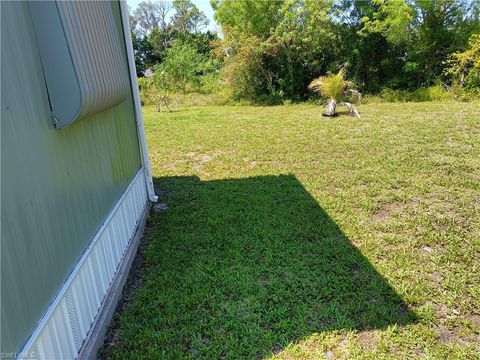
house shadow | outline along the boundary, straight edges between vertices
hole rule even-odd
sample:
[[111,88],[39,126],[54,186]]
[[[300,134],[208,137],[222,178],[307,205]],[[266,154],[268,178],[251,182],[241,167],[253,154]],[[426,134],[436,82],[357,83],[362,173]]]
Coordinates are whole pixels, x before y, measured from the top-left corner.
[[415,321],[415,315],[383,277],[350,241],[336,224],[292,174],[227,180],[202,181],[196,177],[167,177],[154,179],[162,203],[166,202],[169,209],[151,216],[150,223],[154,227],[145,261],[144,282],[142,286],[158,295],[144,300],[142,307],[151,307],[152,318],[143,320],[143,325],[170,339],[156,343],[160,348],[168,342],[172,348],[198,358],[210,356],[223,357],[260,358],[279,352],[292,342],[300,341],[314,333],[349,330],[381,329],[393,324],[404,325]]

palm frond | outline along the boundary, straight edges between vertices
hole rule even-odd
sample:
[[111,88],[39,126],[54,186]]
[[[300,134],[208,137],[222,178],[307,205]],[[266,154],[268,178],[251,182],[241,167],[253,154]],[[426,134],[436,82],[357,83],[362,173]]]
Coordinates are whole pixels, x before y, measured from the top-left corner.
[[344,76],[342,68],[337,75],[327,76],[321,76],[315,79],[310,83],[308,87],[313,91],[318,92],[322,95],[334,99],[340,97],[343,93],[345,85]]

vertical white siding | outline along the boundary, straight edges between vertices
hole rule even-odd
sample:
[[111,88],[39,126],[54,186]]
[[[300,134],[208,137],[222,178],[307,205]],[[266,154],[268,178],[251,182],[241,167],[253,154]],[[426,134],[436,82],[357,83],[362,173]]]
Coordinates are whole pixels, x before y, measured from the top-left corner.
[[113,278],[122,260],[126,249],[135,232],[137,224],[148,202],[148,197],[145,184],[145,169],[141,168],[118,202],[86,251],[83,255],[65,284],[22,351],[23,358],[48,359],[71,359],[75,358],[96,316]]

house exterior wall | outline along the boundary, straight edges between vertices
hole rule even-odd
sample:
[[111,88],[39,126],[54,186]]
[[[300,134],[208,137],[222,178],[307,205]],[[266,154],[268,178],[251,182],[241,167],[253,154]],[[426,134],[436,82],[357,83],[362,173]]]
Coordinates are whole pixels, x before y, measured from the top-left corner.
[[[131,93],[120,105],[79,121],[62,130],[54,130],[50,117],[49,102],[27,2],[1,2],[1,247],[1,352],[18,352],[23,346],[113,208],[142,166]],[[119,5],[115,1],[113,5],[119,35],[124,45]]]

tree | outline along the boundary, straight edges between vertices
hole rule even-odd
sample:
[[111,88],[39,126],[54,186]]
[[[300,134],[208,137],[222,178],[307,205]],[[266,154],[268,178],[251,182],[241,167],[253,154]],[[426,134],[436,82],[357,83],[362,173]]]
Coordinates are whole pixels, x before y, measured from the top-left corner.
[[334,61],[334,49],[336,41],[332,23],[328,15],[331,8],[331,0],[286,0],[279,9],[277,16],[278,22],[267,42],[276,48],[276,56],[275,60],[278,65],[279,90],[285,97],[301,100],[304,94],[306,86],[311,78],[317,74],[327,72],[327,66]]
[[137,24],[138,26],[138,21],[136,17],[134,15],[133,17],[132,11],[130,6],[128,6],[129,18],[129,27],[131,32],[136,34]]
[[233,88],[233,95],[256,101],[273,97],[282,99],[303,100],[310,94],[306,91],[310,79],[319,74],[327,74],[343,65],[348,70],[350,79],[354,81],[362,91],[377,92],[387,88],[412,90],[422,86],[427,87],[445,79],[445,61],[452,53],[465,51],[469,35],[480,32],[480,0],[320,0],[282,0],[268,1],[246,0],[210,0],[215,12],[215,19],[221,24],[224,37],[219,50],[220,57],[224,62],[223,74]]
[[183,33],[195,33],[205,29],[207,25],[208,27],[209,21],[205,14],[201,11],[189,0],[174,0],[172,4],[175,13],[172,18],[172,22],[173,26],[178,32]]
[[155,55],[158,59],[158,62],[162,62],[165,56],[165,52],[167,48],[171,46],[172,42],[174,41],[175,35],[170,26],[165,30],[158,28],[153,28],[148,37],[148,42],[153,50]]
[[163,63],[157,65],[155,73],[163,74],[164,80],[168,85],[168,88],[172,91],[177,92],[179,91],[185,94],[189,89],[197,89],[200,84],[200,75],[202,75],[206,65],[207,59],[204,55],[198,53],[196,49],[189,44],[177,40],[173,42],[171,47],[166,50],[166,54]]
[[[321,76],[313,80],[308,86],[312,91],[320,93],[323,96],[327,97],[327,112],[323,115],[331,117],[336,115],[336,106],[339,100],[344,97],[350,92],[358,96],[359,100],[361,96],[359,92],[351,88],[353,84],[350,82],[345,80],[345,69],[343,66],[336,75]],[[360,116],[355,107],[350,102],[341,102],[340,105],[348,107],[350,110],[350,114],[359,118]]]
[[244,36],[254,36],[260,39],[266,39],[271,35],[271,30],[275,28],[278,21],[277,15],[279,10],[282,5],[283,1],[233,0],[211,0],[211,5],[215,12],[214,18],[221,24],[223,30],[233,36],[243,35]]
[[[466,46],[468,37],[474,32],[480,30],[478,23],[478,10],[474,7],[476,0],[410,0],[371,0],[375,7],[365,16],[361,20],[364,26],[359,32],[362,35],[380,34],[386,39],[392,52],[387,59],[390,63],[395,62],[398,70],[394,76],[403,80],[397,84],[405,87],[414,88],[432,85],[441,77],[444,67],[444,62],[449,54],[462,49]],[[391,55],[398,54],[397,60]]]
[[161,111],[161,106],[163,105],[169,109],[169,105],[171,101],[171,92],[172,94],[171,83],[167,76],[164,72],[156,72],[152,77],[146,78],[146,77],[138,79],[138,84],[141,95],[155,105],[157,111]]
[[382,34],[390,42],[396,45],[407,42],[409,41],[412,33],[412,19],[414,18],[415,14],[414,10],[403,0],[392,1],[378,0],[372,0],[373,4],[377,5],[378,9],[371,17],[365,16],[361,20],[364,25],[360,32],[362,34],[366,34],[374,32]]
[[158,0],[154,1],[149,0],[140,2],[133,13],[133,23],[135,27],[131,29],[140,35],[148,35],[154,28],[166,30],[168,25],[167,16],[171,8],[169,3],[165,0]]
[[159,112],[162,106],[169,107],[173,95],[180,93],[186,94],[187,92],[199,90],[202,85],[202,80],[205,75],[214,73],[218,68],[210,60],[209,56],[198,52],[195,47],[189,43],[185,43],[177,38],[165,52],[163,62],[156,65],[153,76],[139,79],[139,86],[142,96],[155,105]]
[[379,6],[377,2],[371,1],[339,0],[335,1],[330,12],[333,22],[336,42],[332,50],[333,61],[327,70],[333,70],[344,64],[348,68],[349,76],[362,91],[376,92],[386,83],[395,84],[398,71],[403,66],[401,56],[405,53],[400,46],[392,46],[380,32],[360,32],[365,25],[362,19],[372,18],[375,13],[379,11]]
[[[233,94],[244,94],[250,97],[263,98],[269,101],[278,97],[299,100],[304,99],[307,94],[305,90],[309,80],[316,74],[326,71],[329,63],[333,60],[334,37],[332,22],[328,15],[331,5],[331,0],[294,0],[272,1],[236,0],[225,0],[223,1],[212,1],[212,5],[216,11],[215,18],[221,22],[225,40],[225,49],[229,55],[226,63],[228,78],[235,88]],[[243,74],[244,80],[239,80],[239,74]]]
[[469,41],[469,47],[466,51],[453,53],[446,62],[447,67],[445,70],[445,75],[451,78],[452,82],[466,88],[480,88],[480,34],[473,34]]
[[229,54],[225,59],[221,74],[226,83],[232,88],[234,98],[239,99],[245,99],[256,102],[264,100],[271,101],[275,93],[273,82],[273,72],[268,64],[269,50],[261,40],[254,36],[244,36],[235,38],[237,42],[233,43],[225,41],[222,42],[221,52]]
[[136,68],[136,72],[138,77],[142,77],[145,70],[151,67],[160,61],[160,58],[151,44],[147,35],[140,36],[133,32],[131,33]]

